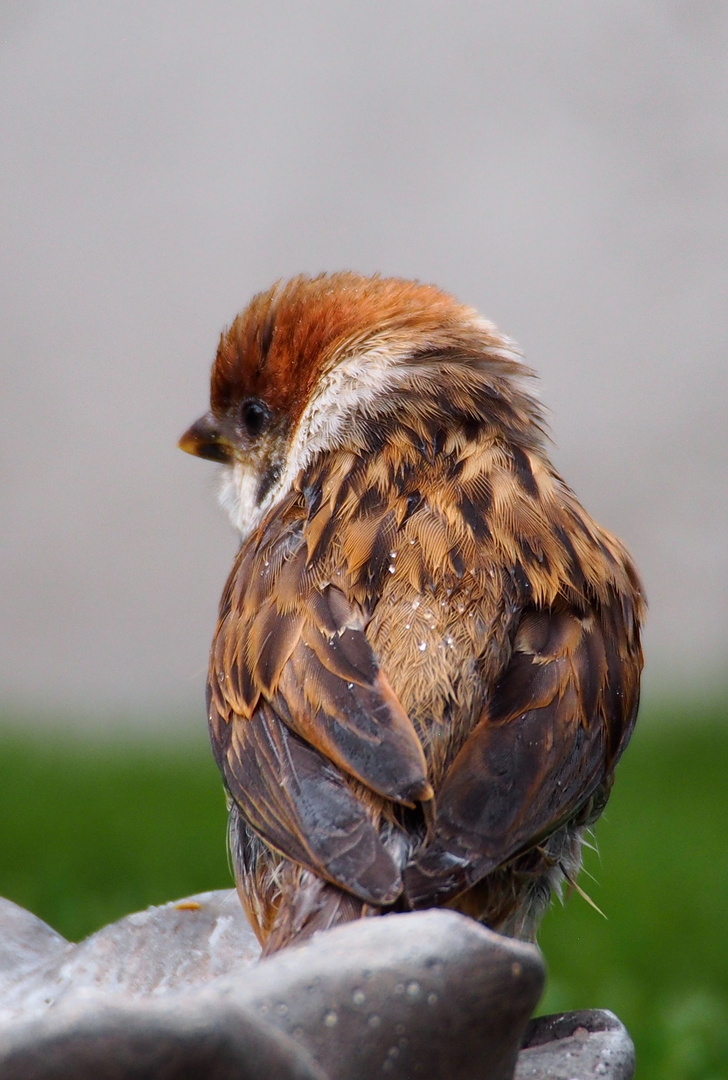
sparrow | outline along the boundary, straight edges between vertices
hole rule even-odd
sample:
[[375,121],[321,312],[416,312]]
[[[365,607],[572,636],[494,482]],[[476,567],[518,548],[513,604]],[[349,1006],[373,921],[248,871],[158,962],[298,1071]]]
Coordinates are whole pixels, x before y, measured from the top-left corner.
[[182,450],[222,464],[220,498],[242,540],[224,591],[211,650],[207,694],[210,740],[228,795],[230,847],[241,901],[266,955],[340,922],[390,912],[444,905],[467,914],[499,932],[531,941],[552,894],[577,880],[584,834],[601,814],[637,715],[642,657],[639,632],[645,606],[640,579],[623,544],[593,521],[548,460],[543,409],[531,389],[533,375],[510,340],[472,309],[430,284],[345,272],[293,278],[257,295],[221,336],[211,375],[210,410],[180,438]]

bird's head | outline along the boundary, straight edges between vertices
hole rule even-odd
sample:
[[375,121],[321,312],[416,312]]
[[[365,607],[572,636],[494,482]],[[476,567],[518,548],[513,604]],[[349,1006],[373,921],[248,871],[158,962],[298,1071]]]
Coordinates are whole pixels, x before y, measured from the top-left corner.
[[221,501],[242,536],[249,534],[317,456],[346,445],[358,453],[368,452],[367,430],[409,410],[485,416],[488,402],[504,395],[520,405],[525,425],[540,417],[534,401],[516,387],[520,376],[527,374],[512,343],[473,310],[435,287],[410,281],[343,272],[311,278],[302,275],[259,294],[222,335],[212,368],[210,410],[190,427],[178,443],[183,450],[224,465]]

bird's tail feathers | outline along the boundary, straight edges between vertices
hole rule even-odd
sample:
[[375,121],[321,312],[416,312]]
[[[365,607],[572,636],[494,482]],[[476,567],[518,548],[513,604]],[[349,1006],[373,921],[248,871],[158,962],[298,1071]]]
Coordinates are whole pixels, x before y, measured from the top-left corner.
[[286,946],[306,941],[319,931],[361,918],[370,911],[373,915],[378,909],[370,909],[360,900],[334,885],[319,878],[309,871],[289,862],[285,876],[288,880],[282,881],[281,900],[263,948],[263,956],[271,955]]

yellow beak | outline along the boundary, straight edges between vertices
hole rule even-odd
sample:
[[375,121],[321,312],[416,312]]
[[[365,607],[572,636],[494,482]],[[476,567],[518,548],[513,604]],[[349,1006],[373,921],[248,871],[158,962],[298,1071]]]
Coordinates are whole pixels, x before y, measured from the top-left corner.
[[220,431],[219,424],[213,413],[209,412],[196,421],[191,426],[181,437],[178,444],[180,449],[196,456],[214,461],[226,463],[233,458],[233,450],[231,444],[225,439]]

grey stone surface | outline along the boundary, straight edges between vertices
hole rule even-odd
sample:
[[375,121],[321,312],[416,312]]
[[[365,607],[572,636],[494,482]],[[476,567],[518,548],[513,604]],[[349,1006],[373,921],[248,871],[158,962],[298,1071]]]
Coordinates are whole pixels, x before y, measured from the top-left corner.
[[330,1075],[368,1080],[375,1077],[444,1077],[462,1080],[510,1080],[525,1026],[542,992],[544,967],[537,948],[496,935],[465,916],[441,909],[365,920],[321,934],[309,944],[291,948],[261,963],[244,987],[233,978],[220,981],[204,993],[237,1001],[306,1045]]
[[4,898],[0,898],[0,1002],[5,998],[11,987],[29,976],[41,965],[53,961],[72,949],[71,944],[41,920],[23,908]]
[[227,890],[202,894],[135,913],[103,928],[77,945],[71,945],[30,914],[6,901],[0,909],[0,938],[4,943],[1,957],[17,975],[11,982],[0,975],[0,1021],[42,1014],[49,1006],[57,1006],[65,997],[85,990],[139,997],[155,996],[203,985],[234,970],[243,970],[257,959],[261,950],[234,891]]
[[372,1080],[381,1076],[457,1080],[513,1080],[540,1080],[632,1080],[635,1051],[626,1029],[612,1013],[596,1010],[529,1019],[540,995],[545,974],[538,949],[492,933],[466,917],[442,910],[367,919],[334,929],[258,963],[260,949],[233,891],[203,894],[130,915],[74,946],[16,904],[0,900],[0,1080],[174,1080],[202,1076],[209,1080],[255,1080],[268,1076],[289,1080]]
[[[33,977],[14,985],[4,1003],[6,1022],[0,1026],[0,1077],[34,1077],[56,1080],[66,1076],[136,1077],[227,1076],[199,1063],[212,1060],[218,1046],[221,1063],[255,1059],[253,1043],[247,1046],[247,1018],[282,1037],[281,1054],[293,1041],[332,1077],[450,1077],[466,1080],[510,1080],[526,1023],[541,993],[545,973],[537,949],[493,934],[466,917],[443,910],[365,920],[340,927],[256,964],[247,928],[236,925],[237,905],[232,923],[220,923],[229,894],[209,894],[124,919],[31,972]],[[238,1043],[233,1039],[238,1014],[242,1017]],[[309,1066],[292,1058],[290,1068]],[[157,1071],[162,1058],[170,1071]]]
[[196,1000],[147,1001],[144,1006],[112,998],[91,1004],[80,999],[56,1013],[17,1026],[0,1038],[0,1075],[3,1080],[193,1080],[326,1080],[325,1075],[304,1049],[278,1031],[234,1006],[220,1008],[219,1003],[202,1005]]
[[613,1013],[605,1010],[588,1010],[540,1017],[530,1022],[526,1031],[523,1048],[517,1062],[515,1080],[631,1080],[634,1074],[635,1059],[633,1043],[625,1027]]

